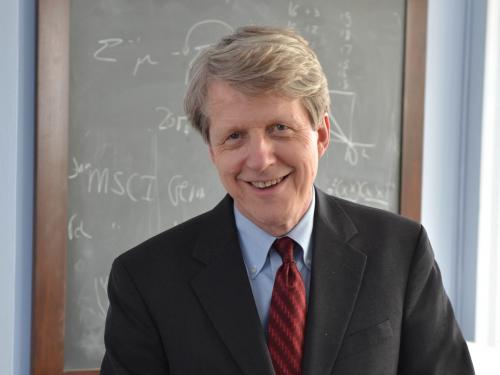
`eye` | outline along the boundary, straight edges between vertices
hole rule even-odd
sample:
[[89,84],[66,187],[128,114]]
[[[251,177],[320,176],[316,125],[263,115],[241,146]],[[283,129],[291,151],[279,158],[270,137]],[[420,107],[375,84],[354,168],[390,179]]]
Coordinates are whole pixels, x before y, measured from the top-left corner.
[[228,140],[237,140],[241,138],[241,133],[239,132],[235,132],[231,133],[228,137]]
[[274,127],[277,131],[285,131],[289,129],[289,127],[283,124],[277,123],[279,124],[275,124]]
[[244,137],[244,133],[243,133],[240,131],[234,131],[230,133],[229,132],[225,139],[223,143],[227,145],[232,147],[240,144],[242,140]]
[[271,134],[277,137],[287,137],[291,135],[292,128],[291,128],[287,125],[285,125],[281,123],[276,123],[271,126],[269,130],[270,134]]

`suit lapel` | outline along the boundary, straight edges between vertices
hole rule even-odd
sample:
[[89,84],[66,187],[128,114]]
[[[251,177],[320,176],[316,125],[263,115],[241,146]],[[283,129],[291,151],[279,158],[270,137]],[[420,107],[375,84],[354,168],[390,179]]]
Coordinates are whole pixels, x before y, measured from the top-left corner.
[[303,375],[317,375],[330,374],[336,359],[355,305],[362,280],[366,261],[366,256],[361,252],[351,247],[347,242],[356,232],[355,226],[333,200],[317,190],[317,201],[315,217],[315,244],[313,256],[312,273],[306,328],[305,351],[303,365]]
[[207,265],[192,281],[192,286],[206,312],[218,333],[244,374],[274,375],[261,323],[256,308],[240,248],[232,208],[232,200],[227,196],[207,217],[205,228],[205,232],[201,235],[193,256]]

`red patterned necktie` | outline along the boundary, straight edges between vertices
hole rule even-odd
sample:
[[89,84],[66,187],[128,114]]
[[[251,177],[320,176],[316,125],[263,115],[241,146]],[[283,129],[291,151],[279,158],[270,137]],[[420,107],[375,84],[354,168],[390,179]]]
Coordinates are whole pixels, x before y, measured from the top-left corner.
[[306,296],[304,284],[293,257],[294,241],[286,236],[275,241],[273,246],[282,258],[283,263],[277,271],[273,289],[269,315],[268,330],[268,347],[276,375],[300,375],[303,353],[304,331],[306,316]]

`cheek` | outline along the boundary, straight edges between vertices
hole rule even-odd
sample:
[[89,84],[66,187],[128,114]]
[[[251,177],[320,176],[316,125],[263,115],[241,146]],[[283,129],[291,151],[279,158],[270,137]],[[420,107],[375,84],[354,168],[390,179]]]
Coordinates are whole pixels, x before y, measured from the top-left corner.
[[318,164],[318,152],[317,148],[313,145],[309,143],[303,143],[296,147],[290,147],[284,151],[284,155],[286,155],[286,159],[300,168],[311,169]]
[[223,157],[216,158],[216,159],[214,163],[218,171],[221,176],[235,175],[235,174],[239,173],[240,168],[239,167],[239,163],[236,157],[232,157],[228,155],[226,155]]
[[317,150],[313,149],[309,149],[306,153],[302,154],[302,158],[297,162],[301,164],[297,164],[302,171],[303,177],[302,175],[303,181],[301,183],[306,184],[310,182],[315,178],[317,173],[319,160],[318,157]]

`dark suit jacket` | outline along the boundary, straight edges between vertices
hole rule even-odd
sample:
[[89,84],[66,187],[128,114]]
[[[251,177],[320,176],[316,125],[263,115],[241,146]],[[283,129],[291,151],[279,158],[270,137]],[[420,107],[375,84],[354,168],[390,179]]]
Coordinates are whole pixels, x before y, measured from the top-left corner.
[[[451,375],[474,374],[469,354],[442,285],[440,274],[424,229],[418,224],[387,212],[365,207],[325,195],[317,191],[314,231],[314,247],[303,365],[303,375],[393,375]],[[213,210],[160,234],[118,257],[112,266],[108,290],[110,303],[105,332],[106,353],[102,364],[101,375],[121,374],[224,375],[234,374],[270,375],[274,373],[240,249],[230,197],[226,198]]]

